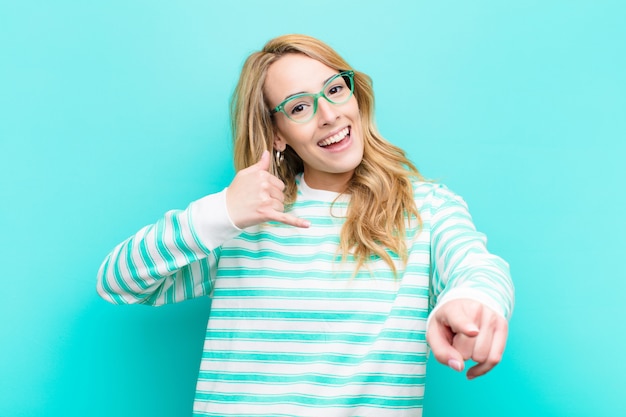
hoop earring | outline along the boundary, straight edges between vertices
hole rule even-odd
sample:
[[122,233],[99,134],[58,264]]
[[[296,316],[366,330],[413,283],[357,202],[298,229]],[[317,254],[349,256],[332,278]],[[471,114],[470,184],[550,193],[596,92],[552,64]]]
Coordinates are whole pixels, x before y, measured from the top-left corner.
[[279,165],[280,166],[284,160],[284,153],[280,151],[277,150],[275,154],[275,158],[277,165]]

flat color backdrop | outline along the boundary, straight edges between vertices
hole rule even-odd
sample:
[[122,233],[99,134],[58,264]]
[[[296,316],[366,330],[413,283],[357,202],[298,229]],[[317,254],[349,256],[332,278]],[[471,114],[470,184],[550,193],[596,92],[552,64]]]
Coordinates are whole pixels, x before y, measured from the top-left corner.
[[377,96],[377,123],[384,136],[407,151],[425,176],[445,183],[468,201],[477,226],[489,236],[489,248],[510,262],[517,290],[517,302],[504,361],[490,374],[472,382],[430,359],[425,416],[500,416],[609,417],[626,415],[625,317],[626,269],[626,2],[615,0],[406,1],[320,0],[315,2],[114,0],[104,1],[0,1],[0,395],[0,416],[172,417],[190,416],[209,303],[207,298],[159,308],[108,305],[95,294],[95,276],[101,261],[114,245],[164,213],[227,186],[233,173],[227,105],[244,58],[275,35],[297,32],[319,37],[341,52],[353,66],[372,76]]

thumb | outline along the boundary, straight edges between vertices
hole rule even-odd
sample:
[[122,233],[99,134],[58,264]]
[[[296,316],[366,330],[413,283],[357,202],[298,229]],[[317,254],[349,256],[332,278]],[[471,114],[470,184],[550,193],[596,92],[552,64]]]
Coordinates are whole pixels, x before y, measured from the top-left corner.
[[255,166],[262,170],[267,171],[269,171],[270,163],[270,154],[268,150],[264,150],[259,161],[255,164]]
[[480,318],[481,312],[480,308],[470,308],[465,305],[463,300],[453,300],[444,304],[441,309],[437,312],[435,321],[444,326],[450,329],[453,334],[463,334],[469,337],[474,337],[478,335],[479,331],[478,323],[480,322]]
[[436,359],[441,363],[450,367],[455,370],[461,372],[464,368],[464,359],[460,352],[452,346],[453,335],[449,327],[448,327],[437,320],[432,320],[427,333],[427,340]]

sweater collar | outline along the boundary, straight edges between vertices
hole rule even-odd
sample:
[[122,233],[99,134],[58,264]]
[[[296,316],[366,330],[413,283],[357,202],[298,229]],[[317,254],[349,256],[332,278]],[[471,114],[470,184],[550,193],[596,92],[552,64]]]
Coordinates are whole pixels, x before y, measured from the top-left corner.
[[303,173],[299,173],[295,178],[296,183],[298,190],[298,196],[306,200],[310,200],[330,202],[347,202],[350,200],[349,195],[344,194],[331,191],[324,190],[311,188],[305,181],[304,178]]

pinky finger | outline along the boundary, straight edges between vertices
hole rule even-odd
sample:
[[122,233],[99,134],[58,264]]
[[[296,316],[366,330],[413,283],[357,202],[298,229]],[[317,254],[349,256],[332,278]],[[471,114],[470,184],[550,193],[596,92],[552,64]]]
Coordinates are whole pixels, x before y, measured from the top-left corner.
[[294,216],[289,214],[281,213],[276,220],[282,223],[296,227],[303,228],[307,228],[311,225],[310,221]]

